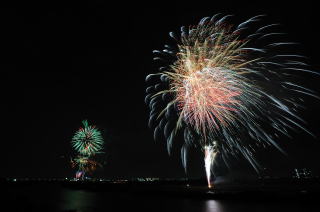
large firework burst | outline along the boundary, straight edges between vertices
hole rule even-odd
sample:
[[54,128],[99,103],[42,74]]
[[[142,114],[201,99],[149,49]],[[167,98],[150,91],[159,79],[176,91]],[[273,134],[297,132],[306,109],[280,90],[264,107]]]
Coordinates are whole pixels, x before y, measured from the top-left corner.
[[[276,142],[277,138],[282,134],[289,136],[290,130],[299,128],[311,134],[304,126],[304,122],[297,114],[297,109],[301,107],[301,94],[316,97],[313,91],[296,83],[295,75],[300,72],[317,74],[307,69],[302,56],[286,52],[286,47],[296,43],[282,41],[277,37],[283,34],[270,31],[278,25],[274,24],[254,28],[249,25],[257,21],[263,16],[256,16],[236,26],[228,25],[227,20],[230,15],[220,18],[216,15],[211,18],[207,17],[202,19],[197,26],[181,27],[180,37],[171,32],[170,36],[176,40],[176,46],[165,45],[165,49],[153,52],[158,55],[153,59],[161,61],[165,64],[159,68],[160,72],[148,75],[146,79],[150,86],[146,90],[147,94],[145,100],[150,109],[149,126],[154,129],[154,139],[164,136],[166,140],[169,153],[179,131],[183,132],[185,141],[181,149],[181,156],[184,167],[186,168],[186,158],[188,147],[192,144],[200,144],[205,155],[205,160],[207,176],[211,174],[211,165],[218,152],[227,166],[230,156],[243,155],[258,172],[260,167],[253,154],[256,147],[270,145],[284,152]],[[274,42],[277,38],[280,42]]]
[[87,156],[93,155],[102,150],[104,141],[103,140],[101,133],[95,126],[91,126],[89,125],[87,120],[83,120],[85,121],[82,121],[83,125],[83,129],[82,127],[77,131],[73,137],[71,142],[73,147],[79,154]]

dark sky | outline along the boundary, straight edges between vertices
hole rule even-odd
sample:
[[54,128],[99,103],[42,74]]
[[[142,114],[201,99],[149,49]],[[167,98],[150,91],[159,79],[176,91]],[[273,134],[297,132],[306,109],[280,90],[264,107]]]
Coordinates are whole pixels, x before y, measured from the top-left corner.
[[[98,172],[100,176],[111,177],[126,177],[145,176],[174,177],[185,176],[177,154],[169,159],[164,143],[154,143],[151,131],[147,128],[148,109],[144,104],[145,86],[144,79],[146,75],[157,71],[152,59],[152,50],[160,48],[169,41],[168,31],[179,31],[181,25],[195,24],[203,17],[218,13],[233,14],[242,21],[258,14],[266,14],[268,23],[282,23],[282,31],[288,32],[288,39],[302,43],[301,52],[308,57],[313,69],[319,69],[319,12],[315,3],[302,2],[289,4],[278,1],[257,1],[253,3],[246,1],[219,1],[167,4],[154,1],[147,3],[131,3],[119,2],[113,6],[107,1],[89,1],[83,4],[50,3],[46,4],[19,4],[2,7],[0,11],[1,48],[2,54],[0,62],[1,68],[0,84],[1,88],[1,155],[2,167],[0,176],[25,177],[56,177],[73,176],[74,170],[70,169],[69,160],[72,153],[70,143],[73,134],[81,124],[81,120],[86,119],[95,124],[103,131],[106,142],[106,166]],[[288,147],[289,156],[285,157],[271,150],[261,153],[272,174],[286,173],[289,168],[283,167],[309,167],[317,172],[319,158],[319,139],[312,139],[305,135],[299,135],[283,146]],[[309,121],[311,129],[318,135],[319,104],[310,99],[307,103],[308,109],[302,115]],[[308,79],[304,82],[319,91],[319,86],[314,79]],[[203,174],[200,167],[196,175]],[[242,172],[238,167],[234,172]],[[199,160],[195,155],[194,160]],[[196,164],[202,165],[202,161]]]

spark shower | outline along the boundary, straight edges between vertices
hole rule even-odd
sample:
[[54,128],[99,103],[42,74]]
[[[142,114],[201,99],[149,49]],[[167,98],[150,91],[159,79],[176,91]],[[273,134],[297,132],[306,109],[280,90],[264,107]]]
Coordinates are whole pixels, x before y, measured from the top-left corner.
[[283,33],[277,31],[279,24],[258,25],[263,15],[253,17],[237,25],[230,24],[231,15],[222,16],[218,14],[211,17],[204,17],[197,25],[186,27],[182,26],[179,35],[170,31],[169,35],[174,41],[175,45],[165,45],[163,50],[154,50],[154,60],[160,63],[159,73],[149,74],[146,78],[147,86],[145,101],[150,110],[149,127],[153,129],[155,140],[161,139],[166,140],[168,152],[171,154],[172,147],[181,136],[185,142],[181,145],[181,157],[183,166],[187,170],[187,155],[191,146],[201,148],[204,154],[205,168],[209,187],[211,187],[212,166],[218,154],[229,168],[229,163],[232,159],[245,158],[258,173],[262,169],[254,154],[257,148],[271,146],[285,153],[278,144],[280,135],[289,136],[293,130],[299,129],[311,135],[313,134],[305,127],[306,123],[297,113],[303,106],[303,97],[308,96],[318,98],[315,92],[304,86],[296,80],[301,73],[311,76],[320,74],[309,69],[304,60],[304,56],[288,51],[295,43],[286,41]]

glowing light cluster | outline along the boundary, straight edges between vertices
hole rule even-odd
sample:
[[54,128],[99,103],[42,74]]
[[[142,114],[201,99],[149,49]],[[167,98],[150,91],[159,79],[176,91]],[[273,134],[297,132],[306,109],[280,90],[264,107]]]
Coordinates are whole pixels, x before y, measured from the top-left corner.
[[97,166],[101,166],[101,164],[100,164],[92,159],[91,159],[87,157],[81,156],[77,156],[76,158],[71,160],[71,164],[72,168],[76,168],[76,167],[84,173],[92,173],[96,170]]

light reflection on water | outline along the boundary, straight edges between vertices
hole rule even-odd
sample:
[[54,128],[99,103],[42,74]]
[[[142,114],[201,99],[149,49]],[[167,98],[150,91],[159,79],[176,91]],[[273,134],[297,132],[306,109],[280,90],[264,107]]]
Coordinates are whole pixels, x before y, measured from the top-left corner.
[[66,212],[89,212],[112,211],[130,211],[166,212],[164,211],[172,212],[239,212],[243,211],[248,212],[271,212],[282,211],[299,212],[303,211],[312,212],[320,212],[320,207],[316,198],[310,199],[293,199],[289,198],[285,199],[270,198],[266,199],[251,199],[247,197],[242,198],[238,196],[234,199],[229,198],[221,200],[216,200],[201,196],[186,196],[181,193],[172,195],[170,192],[159,194],[159,193],[119,191],[115,190],[111,191],[106,190],[97,192],[93,192],[84,190],[71,189],[54,185],[31,185],[33,186],[13,187],[8,190],[5,203],[1,208],[11,207],[12,211],[42,211],[49,212],[53,211]]
[[110,193],[106,192],[98,193],[80,190],[62,189],[60,196],[59,207],[60,211],[71,211],[80,212],[103,211],[102,209],[109,209],[119,211],[132,211],[138,209],[142,211],[183,211],[187,212],[191,211],[202,212],[223,212],[220,201],[214,200],[205,200],[197,199],[195,200],[187,198],[181,198],[178,196],[170,196],[156,195],[138,194],[127,192],[120,192]]
[[96,193],[89,192],[80,190],[73,190],[63,189],[61,194],[60,205],[60,210],[65,211],[69,211],[82,209],[79,211],[92,211],[92,209],[94,209],[98,202],[98,198]]
[[180,211],[185,212],[237,212],[241,211],[250,212],[265,212],[288,211],[292,212],[309,211],[320,211],[318,206],[318,210],[311,210],[313,202],[309,202],[309,203],[296,201],[252,200],[240,200],[234,199],[222,200],[204,199],[200,197],[185,197],[178,195],[167,195],[163,194],[159,195],[155,194],[128,192],[95,192],[67,189],[62,189],[60,196],[59,207],[59,211],[68,212],[82,212],[117,211],[144,211],[153,212],[172,211],[176,212]]
[[221,203],[219,201],[215,200],[206,200],[205,205],[204,203],[205,207],[205,208],[203,212],[225,212],[222,210]]

